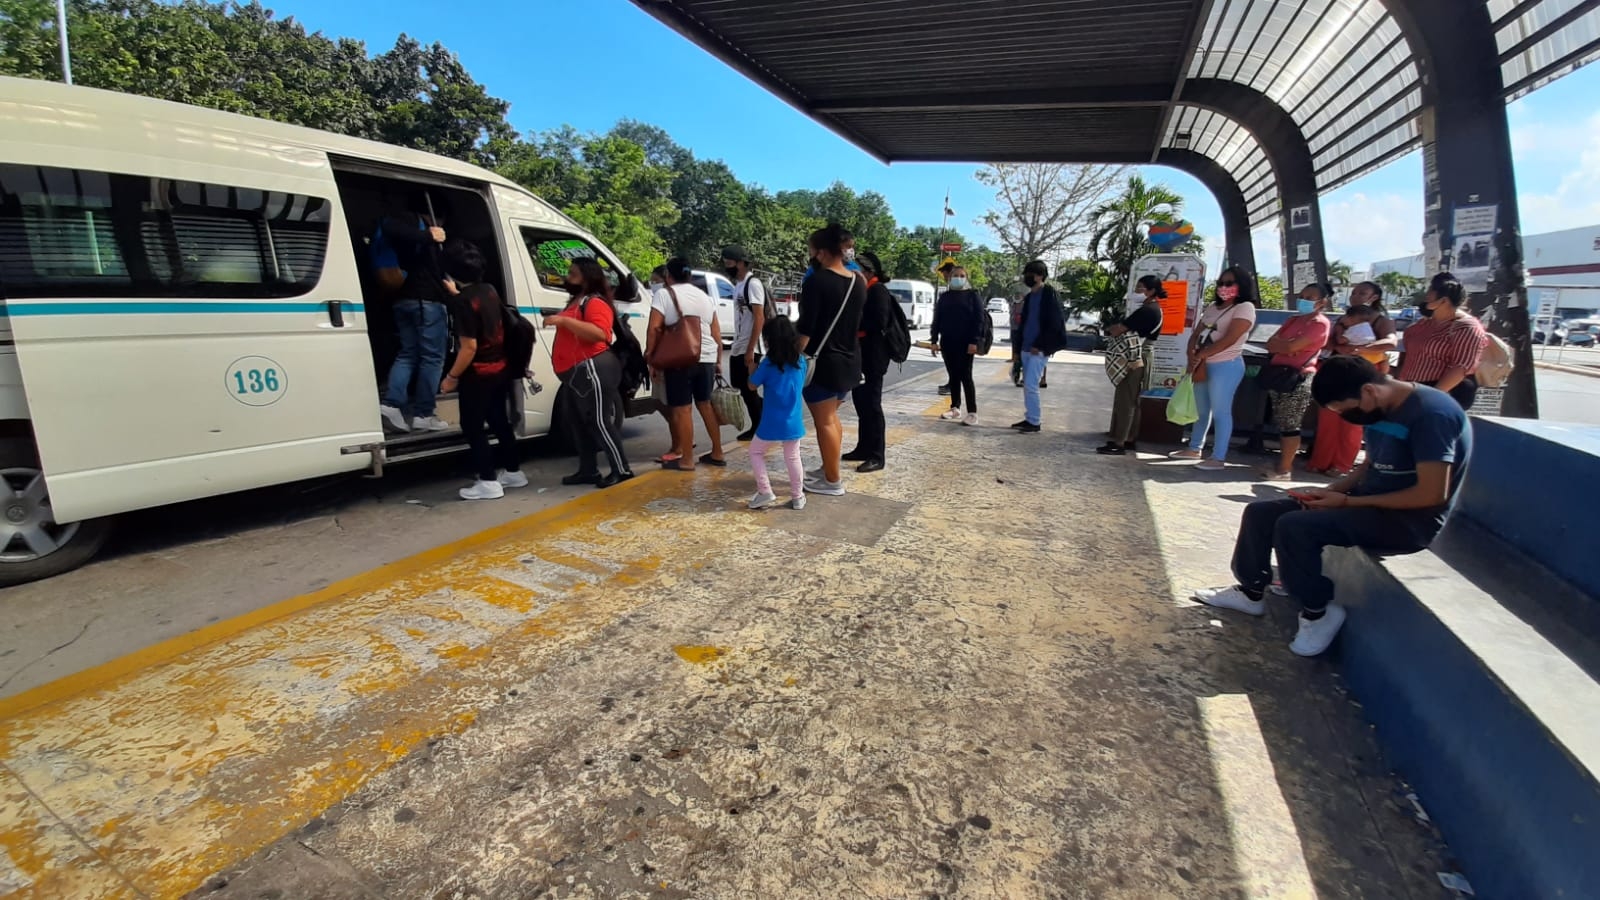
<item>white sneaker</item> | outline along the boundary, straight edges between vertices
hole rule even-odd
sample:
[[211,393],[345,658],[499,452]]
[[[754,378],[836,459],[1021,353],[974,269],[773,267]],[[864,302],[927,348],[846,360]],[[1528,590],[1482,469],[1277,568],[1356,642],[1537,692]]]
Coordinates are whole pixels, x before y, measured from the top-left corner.
[[760,510],[776,504],[776,495],[769,491],[764,492],[758,492],[753,495],[749,501],[748,505],[751,510]]
[[407,422],[403,414],[398,408],[380,404],[380,415],[388,427],[400,432],[411,432],[411,427]]
[[838,482],[831,482],[821,478],[813,480],[808,480],[803,487],[806,492],[829,496],[843,496],[846,492],[842,480]]
[[976,413],[968,413],[963,420],[963,424],[966,426],[976,426],[978,423],[978,418]]
[[790,502],[791,508],[797,511],[805,509],[806,499],[802,493],[793,497]]
[[942,419],[949,421],[958,421],[962,419],[963,415],[959,409],[951,408],[939,417]]
[[504,496],[504,487],[497,481],[483,481],[479,480],[470,486],[459,491],[459,496],[464,500],[486,500],[499,499]]
[[1201,462],[1194,468],[1204,471],[1223,471],[1227,469],[1227,465],[1224,461],[1213,458]]
[[440,432],[448,430],[455,426],[436,416],[428,416],[426,417],[418,417],[412,421],[412,429],[433,432]]
[[1295,474],[1292,472],[1281,472],[1274,470],[1265,470],[1261,473],[1260,480],[1267,482],[1291,482],[1295,480]]
[[1291,652],[1303,657],[1310,657],[1319,655],[1328,649],[1346,620],[1346,610],[1339,604],[1330,604],[1323,617],[1315,620],[1308,620],[1302,615],[1299,619],[1299,627],[1295,638],[1290,646]]
[[1193,599],[1212,607],[1234,610],[1255,616],[1262,616],[1265,612],[1266,605],[1264,600],[1252,600],[1238,585],[1223,588],[1201,589],[1194,592]]
[[503,471],[498,474],[497,479],[498,483],[504,488],[522,488],[528,486],[529,480],[525,474],[520,471]]

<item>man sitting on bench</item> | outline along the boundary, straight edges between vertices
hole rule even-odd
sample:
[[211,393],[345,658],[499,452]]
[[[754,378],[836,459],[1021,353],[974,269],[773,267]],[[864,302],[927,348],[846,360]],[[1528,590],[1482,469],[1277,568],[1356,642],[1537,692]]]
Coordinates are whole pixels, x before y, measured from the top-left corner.
[[1321,573],[1324,547],[1358,547],[1380,556],[1410,554],[1424,549],[1442,528],[1467,468],[1472,440],[1470,424],[1459,404],[1447,394],[1430,387],[1392,379],[1358,356],[1337,356],[1325,361],[1311,384],[1314,401],[1365,429],[1367,460],[1351,474],[1326,488],[1293,489],[1287,498],[1253,502],[1244,510],[1231,565],[1237,585],[1196,591],[1193,598],[1203,603],[1259,616],[1265,612],[1264,593],[1272,581],[1271,556],[1275,549],[1284,592],[1301,603],[1298,632],[1289,649],[1301,656],[1317,656],[1331,644],[1347,616],[1342,606],[1333,602],[1334,584]]

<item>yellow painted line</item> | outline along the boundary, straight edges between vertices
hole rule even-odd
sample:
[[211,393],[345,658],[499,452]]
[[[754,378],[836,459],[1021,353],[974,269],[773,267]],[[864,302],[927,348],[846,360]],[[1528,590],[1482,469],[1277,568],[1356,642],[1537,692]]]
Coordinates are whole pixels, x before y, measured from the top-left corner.
[[[537,532],[551,523],[614,496],[608,492],[595,491],[529,516],[496,526],[462,539],[342,580],[322,589],[270,605],[149,646],[110,661],[0,700],[0,720],[8,719],[39,706],[55,702],[112,682],[154,665],[222,641],[249,630],[355,593],[376,589],[382,585],[492,543],[513,538],[525,532]],[[647,472],[628,486],[639,485],[643,479],[662,475],[658,472]]]
[[[134,654],[11,699],[0,724],[0,896],[15,898],[126,896],[136,890],[152,896],[177,896],[300,826],[433,737],[462,730],[514,686],[584,643],[650,595],[639,590],[675,552],[682,504],[694,481],[651,474],[614,489],[590,494],[526,518]],[[727,541],[742,539],[736,518],[726,532]]]

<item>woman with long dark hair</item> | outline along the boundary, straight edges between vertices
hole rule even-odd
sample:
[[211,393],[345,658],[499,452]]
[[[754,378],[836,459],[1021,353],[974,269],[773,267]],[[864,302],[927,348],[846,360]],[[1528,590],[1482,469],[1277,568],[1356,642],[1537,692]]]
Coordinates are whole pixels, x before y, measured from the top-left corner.
[[1474,404],[1478,385],[1474,377],[1488,342],[1487,334],[1480,320],[1463,308],[1467,294],[1460,281],[1451,273],[1443,272],[1434,276],[1424,297],[1416,304],[1428,317],[1412,325],[1404,334],[1404,349],[1399,376],[1400,380],[1420,383],[1449,393],[1466,410]]
[[806,481],[806,491],[831,496],[842,496],[845,492],[840,471],[843,433],[838,414],[839,406],[861,379],[861,363],[857,334],[867,293],[863,279],[846,267],[844,256],[845,231],[838,225],[830,225],[813,233],[808,241],[816,259],[816,268],[802,285],[797,326],[800,348],[814,371],[802,394],[813,419],[822,459],[821,471]]
[[886,464],[886,422],[882,404],[883,382],[890,363],[889,351],[885,341],[885,329],[890,324],[891,306],[899,301],[888,291],[881,262],[872,252],[862,252],[856,257],[868,280],[867,296],[857,334],[862,365],[862,381],[852,390],[852,398],[858,419],[858,438],[856,448],[842,456],[842,460],[860,462],[857,472],[868,473],[882,470]]
[[[1188,368],[1194,375],[1198,419],[1194,424],[1188,448],[1169,454],[1173,459],[1203,459],[1198,468],[1208,471],[1224,470],[1233,430],[1232,402],[1246,372],[1242,351],[1255,322],[1257,296],[1255,278],[1239,266],[1231,266],[1222,272],[1216,284],[1216,300],[1205,309],[1188,345]],[[1215,442],[1211,459],[1204,459],[1203,444],[1214,420],[1216,427]]]
[[[459,491],[465,500],[499,499],[506,488],[526,487],[529,479],[520,471],[516,437],[510,418],[512,391],[523,373],[507,371],[502,300],[494,286],[483,280],[487,264],[481,250],[469,241],[453,240],[446,244],[444,267],[451,279],[444,282],[445,289],[453,298],[459,332],[458,353],[441,384],[441,392],[457,392],[461,427],[469,445],[477,477],[473,485]],[[498,444],[491,450],[488,432],[492,431]]]
[[1140,398],[1148,383],[1148,378],[1153,362],[1154,339],[1161,334],[1163,323],[1161,301],[1168,295],[1160,278],[1145,274],[1135,285],[1134,292],[1143,298],[1142,305],[1128,316],[1125,321],[1112,325],[1109,330],[1112,340],[1120,343],[1138,342],[1136,359],[1129,362],[1120,380],[1115,382],[1113,413],[1109,442],[1096,450],[1103,455],[1122,455],[1135,450],[1140,424]]
[[[614,413],[621,401],[618,389],[621,376],[620,362],[609,350],[616,318],[612,302],[612,288],[603,268],[592,257],[572,260],[564,285],[572,300],[561,313],[545,318],[545,327],[556,329],[552,347],[552,362],[557,376],[562,382],[562,416],[578,454],[579,470],[562,480],[565,485],[591,484],[604,488],[634,477],[622,448],[622,439],[614,424]],[[596,448],[604,450],[611,467],[611,473],[602,477],[596,467]]]

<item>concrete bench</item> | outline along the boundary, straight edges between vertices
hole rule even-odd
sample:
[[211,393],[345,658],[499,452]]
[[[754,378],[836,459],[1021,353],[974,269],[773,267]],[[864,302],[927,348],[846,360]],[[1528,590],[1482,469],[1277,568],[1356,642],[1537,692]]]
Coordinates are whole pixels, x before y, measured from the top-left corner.
[[1593,486],[1600,482],[1600,431],[1503,420],[1475,420],[1476,454],[1450,524],[1427,552],[1379,561],[1362,551],[1330,550],[1326,563],[1350,616],[1334,650],[1334,660],[1377,731],[1391,765],[1408,780],[1458,856],[1480,898],[1600,897],[1600,590],[1600,509]]

